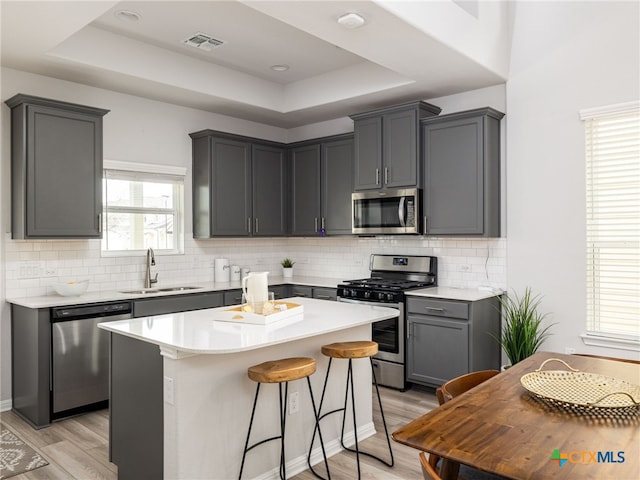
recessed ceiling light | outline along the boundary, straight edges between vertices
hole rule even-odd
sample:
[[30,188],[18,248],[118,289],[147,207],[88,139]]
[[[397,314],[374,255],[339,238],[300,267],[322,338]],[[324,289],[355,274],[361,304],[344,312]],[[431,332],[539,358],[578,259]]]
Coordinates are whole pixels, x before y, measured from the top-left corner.
[[290,67],[288,65],[284,64],[280,64],[276,65],[272,65],[270,68],[274,71],[279,72],[283,72],[289,70]]
[[141,16],[141,15],[136,12],[128,10],[120,10],[115,12],[115,15],[118,19],[128,21],[136,22],[140,20]]
[[343,15],[339,17],[337,21],[341,25],[346,28],[353,29],[360,27],[365,24],[365,18],[357,13],[351,12]]

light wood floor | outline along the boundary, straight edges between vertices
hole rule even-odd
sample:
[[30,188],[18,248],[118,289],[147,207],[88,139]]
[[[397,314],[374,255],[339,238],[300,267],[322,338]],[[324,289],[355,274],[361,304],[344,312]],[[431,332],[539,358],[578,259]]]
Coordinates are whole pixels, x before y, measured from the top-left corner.
[[[49,465],[11,478],[15,480],[117,480],[117,467],[108,461],[108,410],[102,410],[57,422],[42,430],[35,430],[12,412],[0,413],[1,420],[49,461]],[[403,392],[381,387],[382,400],[389,433],[438,405],[437,400],[432,391],[416,388]],[[374,460],[361,456],[362,477],[371,480],[403,480],[422,479],[417,450],[392,442],[396,466],[389,468]],[[356,477],[355,454],[344,452],[329,458],[332,480],[350,480]],[[374,400],[374,420],[378,434],[359,443],[361,448],[385,458],[386,442],[377,404]],[[315,478],[308,470],[294,477],[295,480],[310,480]]]

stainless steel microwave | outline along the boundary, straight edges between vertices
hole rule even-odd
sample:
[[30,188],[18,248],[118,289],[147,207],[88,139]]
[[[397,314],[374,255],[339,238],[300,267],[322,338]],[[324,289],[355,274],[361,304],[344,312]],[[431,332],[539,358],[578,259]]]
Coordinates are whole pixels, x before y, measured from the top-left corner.
[[419,189],[415,188],[408,189],[388,190],[370,192],[360,192],[352,193],[352,233],[365,235],[386,234],[419,234]]

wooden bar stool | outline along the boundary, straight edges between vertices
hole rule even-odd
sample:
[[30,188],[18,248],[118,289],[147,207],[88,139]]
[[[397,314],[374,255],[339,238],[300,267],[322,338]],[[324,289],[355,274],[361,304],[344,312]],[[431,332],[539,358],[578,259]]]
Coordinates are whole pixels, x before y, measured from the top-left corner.
[[[318,411],[318,419],[317,428],[319,432],[319,423],[324,417],[337,412],[343,412],[341,436],[341,444],[344,449],[356,454],[358,474],[358,480],[361,476],[360,459],[361,454],[373,458],[390,467],[394,466],[394,459],[379,391],[374,368],[372,358],[378,351],[378,343],[371,341],[353,341],[328,344],[321,347],[322,354],[330,358],[324,382],[322,394]],[[391,460],[388,462],[372,454],[360,450],[358,444],[355,399],[352,363],[353,359],[369,358],[371,366],[373,381],[376,391]],[[343,407],[322,414],[322,408],[333,358],[340,359],[348,359],[347,376],[345,391],[345,398]],[[349,448],[344,445],[344,432],[349,391],[351,392],[351,397],[355,445],[355,449]],[[309,456],[315,440],[316,433],[314,430]],[[319,476],[309,464],[312,473]]]
[[[254,400],[248,432],[244,448],[239,477],[241,479],[247,452],[258,446],[273,440],[281,439],[280,472],[281,480],[286,480],[285,461],[285,443],[286,409],[288,390],[288,382],[296,380],[306,378],[309,390],[315,421],[314,435],[318,431],[326,468],[329,473],[325,449],[318,423],[318,412],[316,408],[311,383],[309,378],[316,370],[316,359],[303,357],[295,357],[269,361],[248,368],[248,377],[257,383],[256,392]],[[260,389],[261,383],[275,383],[279,384],[280,435],[264,439],[249,446],[250,436]]]

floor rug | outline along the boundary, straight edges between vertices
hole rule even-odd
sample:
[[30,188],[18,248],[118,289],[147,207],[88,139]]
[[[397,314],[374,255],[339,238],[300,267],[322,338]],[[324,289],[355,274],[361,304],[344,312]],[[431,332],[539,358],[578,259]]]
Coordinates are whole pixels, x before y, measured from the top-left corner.
[[4,479],[16,475],[47,465],[49,464],[45,459],[4,425],[0,422],[0,479]]

